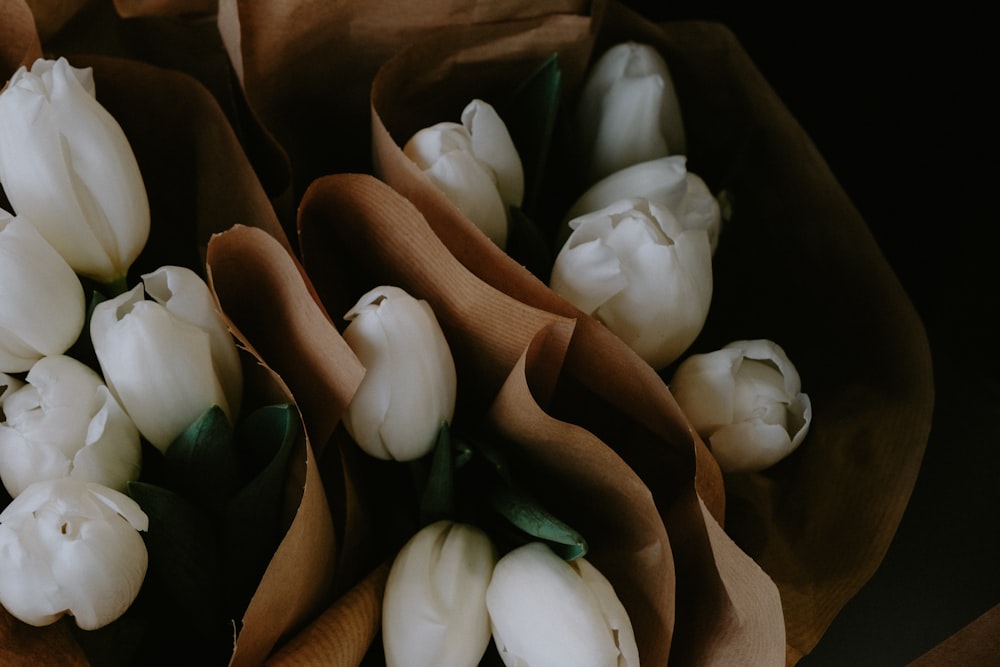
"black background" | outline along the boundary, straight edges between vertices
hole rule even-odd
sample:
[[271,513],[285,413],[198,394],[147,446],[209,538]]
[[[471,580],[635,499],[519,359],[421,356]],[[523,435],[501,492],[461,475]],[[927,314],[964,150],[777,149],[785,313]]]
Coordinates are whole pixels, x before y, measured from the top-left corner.
[[996,206],[995,125],[999,117],[992,93],[997,83],[995,33],[983,11],[953,3],[887,13],[876,4],[799,3],[797,8],[767,3],[656,3],[639,1],[627,3],[651,20],[700,19],[720,21],[732,29],[759,69],[811,137],[866,221],[925,323],[933,353],[936,393],[934,425],[914,493],[885,560],[867,586],[842,611],[813,653],[799,663],[805,667],[833,665],[906,665],[1000,602],[1000,326],[1000,279]]

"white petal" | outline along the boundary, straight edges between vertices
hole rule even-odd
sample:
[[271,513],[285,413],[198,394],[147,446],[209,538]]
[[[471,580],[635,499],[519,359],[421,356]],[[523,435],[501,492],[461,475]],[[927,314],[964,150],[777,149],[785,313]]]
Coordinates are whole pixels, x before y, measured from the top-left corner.
[[472,139],[472,152],[480,160],[490,165],[496,175],[498,189],[503,200],[509,206],[520,206],[523,200],[524,190],[524,177],[522,163],[506,126],[494,107],[481,100],[473,100],[463,111],[461,119]]
[[501,248],[505,247],[508,229],[507,207],[504,203],[497,188],[496,178],[491,169],[485,166],[470,153],[456,151],[444,155],[425,171],[431,180],[465,216]]
[[592,183],[620,169],[642,162],[669,155],[670,150],[660,127],[660,106],[663,94],[663,80],[656,76],[649,76],[636,79],[624,79],[614,85],[602,101],[601,118],[592,146],[589,175]]
[[569,210],[565,218],[571,219],[606,207],[622,199],[641,198],[656,202],[675,212],[680,211],[688,185],[685,156],[676,155],[642,162],[614,172],[598,181],[585,191]]
[[755,471],[770,467],[789,454],[795,448],[785,428],[778,425],[766,424],[758,420],[738,422],[722,427],[710,436],[709,441],[711,451],[724,472]]
[[708,353],[692,355],[679,364],[669,384],[670,391],[681,409],[699,434],[706,437],[720,427],[733,422],[735,391],[735,372],[742,358],[739,350],[723,350]]
[[0,221],[0,331],[0,370],[8,373],[26,371],[42,356],[62,354],[75,342],[84,324],[85,302],[82,286],[73,271],[52,247],[46,243],[32,225],[19,217]]
[[213,369],[209,337],[206,332],[173,316],[163,307],[153,302],[141,300],[141,285],[134,290],[98,305],[94,312],[91,325],[91,337],[107,384],[143,435],[161,451],[165,451],[176,437],[214,404],[228,410],[226,397]]
[[485,601],[486,591],[497,556],[494,547],[484,532],[470,525],[441,521],[421,529],[401,550],[395,559],[386,584],[383,602],[383,635],[387,667],[434,667],[442,665],[475,667],[479,663],[490,641],[490,624]]
[[212,361],[215,374],[222,385],[226,401],[222,406],[230,420],[235,421],[241,404],[243,388],[242,364],[234,339],[223,319],[207,284],[193,270],[176,266],[164,266],[151,273],[142,276],[146,293],[175,316],[206,332],[209,337]]
[[509,667],[580,667],[618,665],[619,652],[613,632],[603,615],[599,601],[573,568],[541,543],[532,543],[509,552],[497,563],[486,597],[495,643],[505,664]]

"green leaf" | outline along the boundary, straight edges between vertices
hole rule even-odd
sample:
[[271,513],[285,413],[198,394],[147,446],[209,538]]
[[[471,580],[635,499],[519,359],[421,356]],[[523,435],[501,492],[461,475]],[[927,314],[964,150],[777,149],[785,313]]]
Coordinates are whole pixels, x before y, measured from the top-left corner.
[[[249,602],[281,539],[280,524],[285,491],[288,463],[299,434],[299,415],[292,405],[282,404],[261,408],[250,414],[240,426],[238,448],[241,455],[263,464],[251,482],[241,489],[227,506],[224,516],[224,538],[227,604],[234,617],[239,618]],[[268,460],[261,461],[269,453]]]
[[549,545],[559,556],[566,560],[573,560],[587,554],[588,546],[582,535],[547,511],[526,493],[506,484],[496,484],[490,492],[489,505],[522,534],[524,541],[542,541]]
[[526,216],[522,209],[515,207],[509,207],[509,223],[506,253],[523,265],[544,283],[548,283],[553,261],[553,256],[542,232],[534,222]]
[[454,486],[455,460],[449,426],[447,422],[441,423],[435,447],[431,455],[430,467],[424,489],[421,495],[420,508],[421,524],[427,525],[442,519],[453,519],[455,515],[455,491]]
[[129,482],[127,492],[140,506],[149,518],[149,528],[145,535],[149,560],[147,583],[151,580],[158,593],[167,597],[198,631],[207,636],[216,634],[225,622],[222,612],[221,599],[219,557],[214,528],[207,515],[193,504],[173,491],[143,482]]
[[533,214],[539,198],[558,110],[562,83],[562,74],[557,54],[555,52],[517,87],[502,110],[498,110],[506,125],[521,158],[525,176],[525,194],[523,208]]
[[212,406],[184,431],[167,449],[165,456],[168,486],[201,507],[220,512],[236,490],[237,483],[237,464],[234,451],[233,430],[228,418],[219,406]]

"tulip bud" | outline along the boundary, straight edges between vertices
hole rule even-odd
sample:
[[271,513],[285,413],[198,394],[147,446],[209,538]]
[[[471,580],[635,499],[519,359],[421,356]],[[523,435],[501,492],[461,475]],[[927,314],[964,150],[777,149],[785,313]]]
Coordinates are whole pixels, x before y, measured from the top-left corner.
[[686,156],[676,155],[639,163],[612,173],[591,186],[574,204],[565,217],[569,220],[606,207],[621,199],[642,198],[665,207],[675,215],[684,229],[703,229],[707,232],[713,254],[717,248],[721,225],[721,213],[719,204],[702,178],[686,169]]
[[603,54],[591,68],[580,97],[578,115],[582,143],[588,155],[589,179],[593,182],[630,165],[673,154],[684,154],[686,150],[683,124],[678,100],[667,64],[655,49],[647,45],[628,42],[616,45]]
[[[242,369],[235,343],[215,305],[209,288],[197,274],[186,268],[166,266],[142,277],[143,283],[111,300],[99,304],[94,310],[90,330],[93,346],[108,386],[146,438],[161,451],[166,451],[175,438],[212,406],[217,404],[233,423],[238,415],[242,392]],[[146,293],[154,300],[145,300]]]
[[625,609],[608,580],[583,557],[567,563],[542,543],[529,543],[510,552],[496,564],[486,597],[494,641],[502,659],[507,667],[639,667],[639,657],[632,626]]
[[131,420],[108,390],[98,374],[77,360],[66,356],[52,356],[39,360],[26,375],[27,383],[3,398],[2,407],[6,421],[0,424],[0,478],[11,496],[16,496],[33,482],[64,477],[96,483],[124,492],[127,481],[138,479],[141,461],[139,433]]
[[445,665],[457,667],[478,665],[489,644],[491,632],[485,597],[497,555],[492,542],[480,529],[470,525],[448,521],[439,521],[424,528],[411,538],[396,557],[387,580],[383,603],[383,639],[387,667],[435,667]]
[[0,96],[0,181],[15,212],[31,221],[77,273],[107,284],[122,279],[148,239],[150,218],[147,197],[138,165],[121,127],[94,97],[94,84],[91,70],[73,68],[63,57],[56,61],[38,59],[29,71],[23,66],[13,75],[7,88]]
[[63,478],[35,483],[27,488],[0,513],[0,604],[21,621],[36,626],[51,624],[66,613],[71,614],[80,628],[90,631],[107,625],[126,611],[139,592],[147,567],[147,552],[142,538],[137,531],[148,530],[148,518],[135,501],[123,494],[100,485]]
[[550,283],[551,288],[579,308],[602,322],[654,368],[660,369],[678,358],[700,333],[708,313],[712,292],[711,249],[706,231],[702,229],[685,229],[668,209],[643,199],[629,199],[569,221],[572,232],[555,260]]
[[433,448],[442,422],[450,422],[454,414],[457,384],[455,365],[446,339],[428,303],[414,298],[398,287],[381,286],[366,293],[344,317],[351,322],[342,336],[366,369],[365,375],[342,419],[348,432],[365,452],[380,459],[406,461],[422,457]]
[[508,207],[521,205],[524,192],[524,180],[522,164],[505,124],[491,105],[480,100],[473,100],[462,112],[462,124],[443,122],[419,131],[404,146],[404,152],[456,206],[461,212],[501,248],[505,247],[508,227]]
[[808,431],[812,415],[809,397],[802,392],[799,374],[781,347],[768,340],[745,340],[732,343],[715,352],[693,355],[679,365],[670,383],[670,388],[678,404],[698,433],[706,439],[721,468],[727,472],[760,470],[775,464],[801,444]]
[[85,318],[85,298],[81,283],[64,259],[44,240],[33,226],[20,217],[12,217],[0,208],[0,371],[10,373],[27,371],[41,356],[62,354],[72,346],[82,329]]

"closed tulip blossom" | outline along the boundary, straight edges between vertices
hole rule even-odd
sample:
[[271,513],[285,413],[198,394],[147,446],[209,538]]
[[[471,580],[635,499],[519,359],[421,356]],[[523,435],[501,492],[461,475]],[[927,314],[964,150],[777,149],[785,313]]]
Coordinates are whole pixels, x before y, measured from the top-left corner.
[[42,237],[35,228],[20,216],[12,217],[0,208],[0,372],[13,373],[26,371],[42,356],[62,354],[73,345],[83,328],[85,317],[85,295],[79,279],[67,263]]
[[655,369],[663,368],[681,355],[700,333],[708,313],[712,292],[711,249],[706,229],[686,229],[668,209],[644,199],[627,199],[570,221],[571,233],[555,260],[550,281],[551,288],[581,310],[602,322]]
[[713,254],[717,248],[721,227],[721,212],[719,204],[702,178],[686,169],[687,156],[675,155],[635,164],[610,174],[591,186],[572,206],[565,218],[570,219],[601,209],[622,199],[633,198],[643,198],[666,207],[677,217],[685,229],[706,229]]
[[594,182],[614,172],[637,163],[669,155],[686,153],[686,141],[679,103],[667,63],[652,46],[626,41],[609,49],[591,67],[580,96],[577,115],[581,142],[588,161],[590,182]]
[[127,482],[137,479],[142,461],[139,434],[131,420],[111,394],[98,374],[82,363],[68,356],[44,357],[35,364],[26,376],[27,383],[2,399],[2,413],[5,419],[0,425],[0,477],[10,496],[16,496],[33,482],[64,477],[93,482],[124,491]]
[[810,426],[812,414],[809,396],[801,391],[800,376],[783,349],[772,341],[760,339],[733,342],[717,351],[690,356],[679,365],[670,383],[672,393],[694,428],[708,443],[721,468],[727,472],[763,470],[784,458],[802,443]]
[[407,542],[394,560],[385,588],[382,616],[383,640],[387,667],[477,666],[489,645],[491,629],[485,598],[497,555],[493,544],[484,532],[471,525],[440,520],[422,529]]
[[630,619],[609,581],[584,558],[568,562],[561,559],[547,546],[536,542],[517,548],[501,558],[495,567],[486,597],[494,641],[504,664],[510,667],[639,667],[639,655]]
[[94,310],[90,330],[93,345],[107,384],[143,435],[161,451],[166,451],[175,438],[212,406],[219,406],[233,424],[238,414],[242,395],[242,367],[236,346],[205,282],[194,272],[183,267],[166,266],[142,277],[142,283],[115,298],[99,304]]
[[0,181],[16,213],[31,221],[77,273],[103,283],[121,282],[148,238],[150,218],[148,202],[141,174],[127,138],[118,123],[96,99],[92,70],[73,68],[63,57],[55,61],[38,59],[29,70],[23,66],[11,77],[8,87],[0,95]]
[[138,531],[148,530],[148,519],[137,503],[124,494],[99,485],[64,478],[36,483],[28,487],[0,513],[0,604],[21,621],[36,626],[49,625],[68,613],[72,615],[77,625],[84,630],[92,630],[105,626],[125,612],[138,594],[146,573],[148,557],[144,542]]
[[442,422],[450,422],[454,414],[457,384],[456,370],[449,346],[433,312],[426,301],[416,299],[397,286],[380,286],[366,293],[344,317],[350,322],[342,336],[366,369],[364,377],[345,413],[343,421],[348,432],[365,453],[380,459],[406,461],[422,457],[433,448]]
[[524,194],[524,180],[522,163],[505,124],[492,106],[481,100],[473,100],[463,111],[460,123],[442,122],[418,131],[404,146],[404,154],[411,159],[465,216],[501,248],[505,247],[508,229],[508,208],[521,206]]

